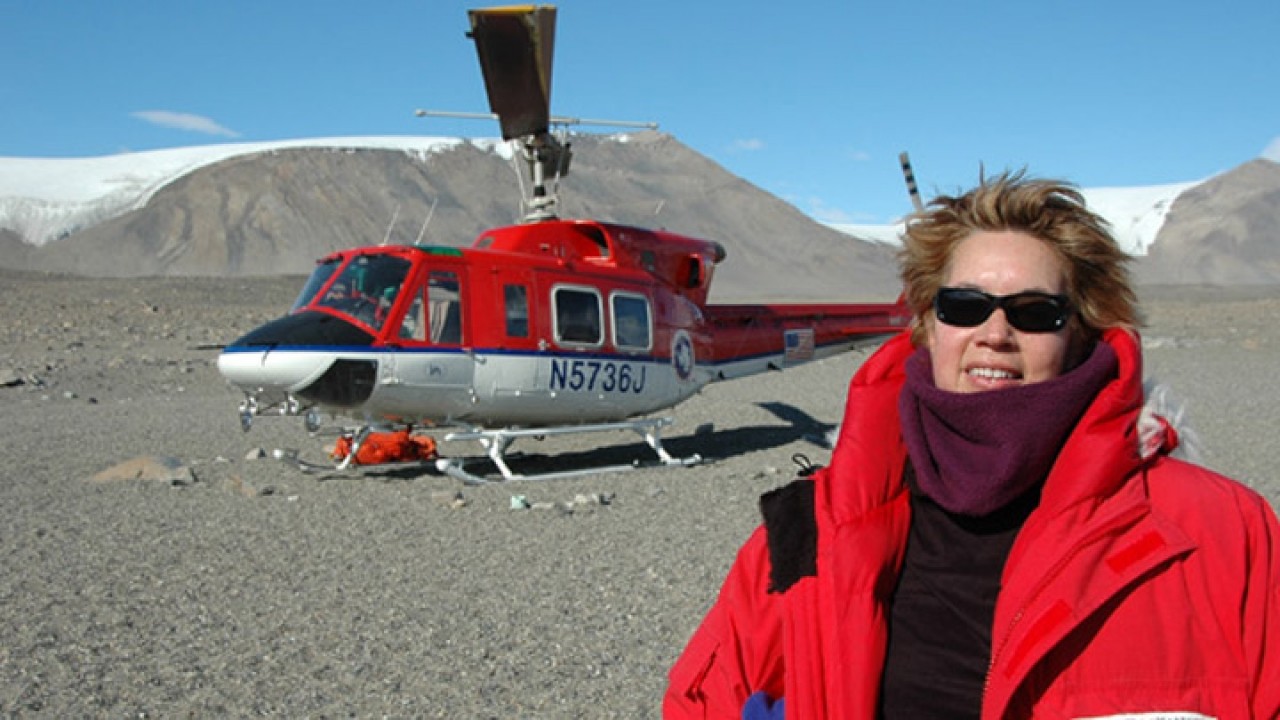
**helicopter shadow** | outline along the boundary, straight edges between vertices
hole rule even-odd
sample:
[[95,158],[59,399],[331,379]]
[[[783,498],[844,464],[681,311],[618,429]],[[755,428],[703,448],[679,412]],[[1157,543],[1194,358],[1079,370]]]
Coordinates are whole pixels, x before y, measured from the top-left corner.
[[[797,442],[806,442],[816,447],[829,449],[828,435],[835,426],[820,421],[799,408],[782,402],[762,402],[755,405],[768,411],[784,423],[716,429],[712,423],[704,423],[690,433],[663,438],[663,447],[675,458],[699,456],[702,463],[716,463],[753,452],[781,447]],[[545,453],[514,447],[506,457],[514,472],[530,475],[582,470],[589,473],[592,469],[620,465],[650,466],[655,464],[653,451],[642,441],[604,443],[586,450],[566,450]],[[498,470],[485,456],[468,456],[466,460],[469,471],[492,477]]]
[[708,424],[700,427],[690,435],[669,438],[664,444],[673,454],[680,455],[698,453],[707,461],[722,461],[752,452],[776,448],[802,441],[824,449],[831,448],[826,436],[835,426],[818,420],[800,408],[783,402],[756,402],[756,406],[766,410],[785,423],[784,425],[762,425],[746,426],[716,430]]

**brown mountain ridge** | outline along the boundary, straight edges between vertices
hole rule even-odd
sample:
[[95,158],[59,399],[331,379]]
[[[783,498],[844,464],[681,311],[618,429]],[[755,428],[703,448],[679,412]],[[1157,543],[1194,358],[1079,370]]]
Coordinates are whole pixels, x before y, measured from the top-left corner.
[[[102,277],[298,275],[308,273],[317,258],[334,249],[388,242],[467,246],[486,228],[519,221],[521,184],[517,166],[486,147],[464,142],[433,154],[379,149],[295,148],[236,156],[184,175],[156,192],[145,206],[36,248],[10,230],[0,230],[0,268]],[[712,295],[718,301],[884,300],[896,297],[898,286],[892,248],[852,238],[817,222],[784,201],[748,183],[667,134],[646,132],[622,136],[572,135],[573,171],[559,182],[560,215],[666,229],[721,242],[729,253],[717,270]],[[1259,158],[1194,187],[1177,198],[1149,253],[1135,264],[1136,276],[1142,284],[1280,285],[1280,164]]]
[[[157,275],[225,276],[306,274],[321,255],[340,248],[391,242],[467,246],[487,227],[519,222],[520,181],[515,166],[492,151],[463,142],[450,149],[426,155],[379,149],[288,149],[234,157],[183,176],[158,191],[145,206],[37,248],[25,245],[12,233],[0,239],[5,258],[0,265],[16,269],[110,277]],[[810,219],[794,207],[744,181],[665,134],[648,132],[625,136],[573,136],[573,170],[559,183],[560,214],[670,230],[722,242],[729,255],[718,269],[712,295],[721,300],[892,299],[899,291],[891,249],[854,239]]]

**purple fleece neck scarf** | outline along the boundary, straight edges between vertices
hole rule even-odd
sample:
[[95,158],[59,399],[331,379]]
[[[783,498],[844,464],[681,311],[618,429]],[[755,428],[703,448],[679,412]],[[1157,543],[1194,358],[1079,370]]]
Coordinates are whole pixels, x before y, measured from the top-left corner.
[[1011,388],[973,393],[957,393],[938,389],[934,384],[929,350],[920,347],[906,362],[906,380],[899,399],[902,431],[921,492],[950,512],[977,517],[997,511],[1045,479],[1067,437],[1089,403],[1117,371],[1118,363],[1114,350],[1105,343],[1098,343],[1088,359],[1067,373],[1050,380]]

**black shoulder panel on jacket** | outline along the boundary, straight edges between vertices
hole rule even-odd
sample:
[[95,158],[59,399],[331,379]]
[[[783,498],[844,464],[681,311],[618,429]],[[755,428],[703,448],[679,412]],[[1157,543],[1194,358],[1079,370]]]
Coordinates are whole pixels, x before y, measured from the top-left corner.
[[770,593],[783,593],[803,577],[816,575],[817,528],[814,507],[814,483],[807,479],[800,479],[764,494],[759,501],[765,527],[770,560]]

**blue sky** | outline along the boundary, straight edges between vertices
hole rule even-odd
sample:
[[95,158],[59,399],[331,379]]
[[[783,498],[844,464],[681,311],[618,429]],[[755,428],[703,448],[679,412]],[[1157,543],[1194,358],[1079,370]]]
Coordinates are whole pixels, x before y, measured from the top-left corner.
[[[896,161],[899,151],[910,150],[922,192],[954,191],[972,184],[979,171],[1022,167],[1090,187],[1149,185],[1198,180],[1263,155],[1280,161],[1280,42],[1280,1],[1240,0],[1229,3],[1129,0],[1062,2],[759,2],[562,0],[559,4],[551,110],[560,115],[659,122],[661,130],[822,221],[888,223],[911,209]],[[488,111],[474,47],[466,37],[468,8],[499,4],[448,0],[237,0],[174,2],[0,0],[0,157],[81,157],[214,143],[360,135],[498,136],[496,122],[414,118],[415,108]]]

